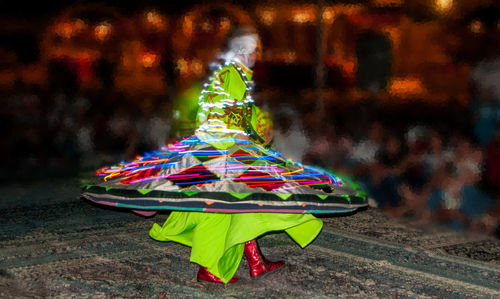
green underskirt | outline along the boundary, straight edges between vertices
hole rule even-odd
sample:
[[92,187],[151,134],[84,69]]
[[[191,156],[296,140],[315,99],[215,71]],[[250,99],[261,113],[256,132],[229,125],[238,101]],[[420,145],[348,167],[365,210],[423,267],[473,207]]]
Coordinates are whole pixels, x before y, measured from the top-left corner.
[[205,267],[212,273],[226,283],[233,277],[237,270],[243,255],[244,243],[254,239],[263,234],[268,232],[284,230],[291,238],[303,248],[315,239],[322,227],[322,221],[310,214],[253,213],[236,213],[232,214],[220,213],[186,212],[172,212],[167,220],[162,226],[154,224],[150,231],[150,236],[154,239],[160,241],[172,241],[192,247],[190,261]]

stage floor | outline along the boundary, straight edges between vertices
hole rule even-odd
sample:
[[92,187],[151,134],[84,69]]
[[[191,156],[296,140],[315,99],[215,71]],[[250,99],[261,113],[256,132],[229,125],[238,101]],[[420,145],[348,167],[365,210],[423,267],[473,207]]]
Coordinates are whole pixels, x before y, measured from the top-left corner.
[[24,184],[13,184],[0,187],[0,296],[5,297],[161,297],[317,297],[371,297],[500,298],[500,241],[490,236],[467,233],[458,233],[439,226],[416,227],[399,220],[387,218],[377,210],[369,209],[347,217],[323,218],[325,225],[320,235],[310,246],[302,249],[283,233],[265,235],[260,240],[262,250],[269,259],[284,259],[287,264],[283,269],[256,279],[250,279],[247,262],[243,260],[238,271],[240,282],[226,286],[199,284],[195,278],[198,266],[189,262],[189,248],[170,242],[157,242],[149,238],[148,231],[154,222],[162,223],[169,214],[160,214],[150,218],[144,218],[124,211],[100,208],[79,198],[82,181],[76,178],[37,181]]

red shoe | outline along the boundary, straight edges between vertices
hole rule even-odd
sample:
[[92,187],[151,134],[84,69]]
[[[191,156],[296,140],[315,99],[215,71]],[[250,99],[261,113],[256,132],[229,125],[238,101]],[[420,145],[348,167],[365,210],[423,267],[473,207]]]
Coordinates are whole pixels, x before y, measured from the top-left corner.
[[[197,275],[197,280],[200,281],[205,281],[219,283],[223,283],[220,279],[210,272],[209,272],[207,268],[200,266],[200,268]],[[232,283],[238,281],[238,277],[234,276],[228,283]]]
[[252,240],[253,241],[245,242],[244,253],[249,263],[250,269],[250,275],[253,277],[272,271],[284,265],[285,263],[284,261],[272,262],[265,259],[260,251],[259,247],[256,241]]

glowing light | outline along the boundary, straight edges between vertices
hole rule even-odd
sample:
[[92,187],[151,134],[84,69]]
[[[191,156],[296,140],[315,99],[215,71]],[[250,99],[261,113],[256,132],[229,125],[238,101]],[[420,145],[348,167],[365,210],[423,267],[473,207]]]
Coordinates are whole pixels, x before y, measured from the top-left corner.
[[63,38],[68,39],[73,35],[73,26],[69,23],[61,23],[63,24],[59,24],[57,30],[58,35],[62,36]]
[[160,14],[155,11],[150,11],[145,14],[145,19],[148,24],[153,28],[157,30],[160,30],[165,28],[165,24],[164,19]]
[[479,20],[475,20],[471,22],[469,26],[471,32],[477,34],[482,33],[483,31],[483,25],[481,21]]
[[62,22],[57,24],[54,29],[56,34],[65,39],[69,39],[73,37],[76,34],[80,32],[84,29],[85,29],[87,25],[84,21],[80,19],[75,19],[77,20]]
[[181,76],[183,76],[187,75],[188,71],[188,64],[186,60],[182,58],[176,61],[176,68],[179,72]]
[[437,11],[441,13],[445,13],[449,11],[450,11],[453,6],[454,2],[453,0],[435,0],[435,2],[434,4]]
[[200,28],[205,32],[209,32],[213,30],[213,27],[211,23],[207,21],[205,21],[200,24]]
[[197,75],[201,75],[203,72],[203,65],[201,61],[197,59],[193,59],[190,66],[191,72]]
[[334,20],[335,14],[333,8],[329,7],[325,9],[322,15],[322,21],[327,24],[332,24]]
[[419,95],[423,95],[427,92],[421,80],[417,78],[408,77],[404,78],[395,78],[391,83],[389,89],[389,94],[397,96],[404,97]]
[[314,12],[310,9],[300,9],[302,10],[298,10],[293,13],[292,20],[296,23],[301,23],[299,24],[305,23],[312,22],[316,19],[315,16]]
[[296,55],[295,51],[287,51],[283,56],[283,61],[286,63],[292,63],[296,61]]
[[267,26],[268,26],[272,25],[275,19],[276,15],[276,13],[274,9],[272,8],[265,8],[260,11],[259,16],[261,23]]
[[101,41],[105,40],[105,39],[109,38],[110,35],[112,30],[112,25],[107,22],[102,22],[102,23],[96,26],[94,30],[94,34],[96,38],[97,39]]
[[182,26],[182,30],[184,34],[184,35],[188,36],[188,37],[192,35],[193,31],[193,21],[191,17],[189,16],[185,16],[183,17]]
[[156,64],[158,57],[158,55],[153,53],[144,53],[141,58],[142,65],[146,68],[150,68],[154,66]]
[[372,1],[375,6],[382,7],[399,7],[403,5],[404,1],[402,0],[372,0]]
[[74,27],[76,31],[80,31],[86,28],[87,28],[87,24],[82,20],[81,19],[77,19],[74,23]]
[[231,26],[231,22],[230,21],[227,17],[222,17],[219,23],[219,26],[222,31],[227,31],[229,30]]

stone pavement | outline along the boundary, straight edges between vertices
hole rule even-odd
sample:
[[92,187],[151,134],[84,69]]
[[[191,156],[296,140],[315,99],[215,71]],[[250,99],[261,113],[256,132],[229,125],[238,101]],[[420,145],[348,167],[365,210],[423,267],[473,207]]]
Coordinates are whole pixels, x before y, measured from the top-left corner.
[[382,297],[425,298],[500,298],[500,242],[492,237],[467,233],[457,233],[441,227],[415,227],[400,221],[387,218],[378,211],[370,209],[347,217],[325,217],[323,231],[311,245],[302,249],[283,233],[265,235],[260,240],[261,248],[269,259],[285,259],[287,264],[283,269],[256,279],[249,278],[247,262],[243,260],[237,274],[241,278],[240,282],[228,285],[202,284],[195,280],[197,265],[189,263],[189,248],[170,242],[157,242],[149,238],[147,232],[154,222],[162,223],[169,215],[160,214],[150,218],[144,218],[125,211],[102,208],[79,199],[81,181],[75,177],[0,186],[0,297],[97,297],[142,298],[174,297],[281,297],[359,297],[363,298]]

